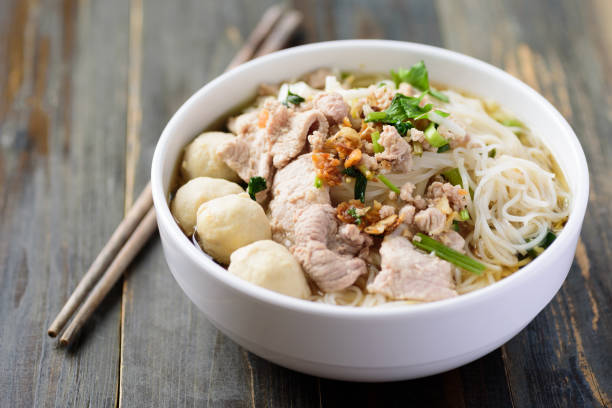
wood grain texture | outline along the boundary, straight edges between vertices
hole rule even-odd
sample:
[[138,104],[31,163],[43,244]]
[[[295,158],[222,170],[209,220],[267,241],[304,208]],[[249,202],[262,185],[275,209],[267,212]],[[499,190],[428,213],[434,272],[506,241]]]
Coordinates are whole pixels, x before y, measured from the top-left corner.
[[[120,33],[126,26],[122,2],[92,3],[69,1],[15,1],[2,3],[0,12],[7,21],[2,27],[1,54],[11,57],[0,60],[1,72],[8,73],[0,81],[2,99],[0,159],[1,211],[0,220],[0,263],[2,267],[0,293],[0,406],[112,406],[117,398],[117,371],[119,356],[119,291],[115,290],[88,324],[85,335],[69,350],[59,349],[54,342],[44,338],[43,333],[121,217],[123,205],[116,198],[123,185],[124,116],[127,50]],[[113,31],[113,39],[107,38],[106,31]]]
[[[612,362],[609,349],[612,343],[611,320],[604,316],[610,312],[611,277],[609,273],[610,239],[611,156],[609,135],[612,128],[610,110],[610,64],[605,46],[610,40],[608,28],[597,15],[604,12],[602,3],[590,2],[587,7],[573,2],[540,2],[518,5],[495,1],[485,3],[469,2],[467,13],[462,14],[458,3],[440,2],[438,8],[446,19],[446,28],[452,23],[460,24],[460,35],[449,30],[445,37],[450,48],[477,56],[501,66],[540,92],[557,107],[575,129],[585,151],[590,166],[591,196],[575,262],[562,289],[552,302],[527,328],[503,347],[504,362],[514,406],[610,406],[612,391]],[[477,49],[483,44],[472,39],[490,33],[489,51]],[[469,19],[480,14],[491,17],[476,25]]]
[[148,181],[153,148],[168,119],[193,92],[222,71],[273,0],[168,1],[14,0],[0,2],[0,278],[0,406],[271,406],[418,406],[455,407],[612,406],[612,300],[611,249],[612,153],[612,30],[609,23],[612,8],[607,0],[544,0],[539,2],[490,0],[433,1],[297,0],[292,3],[304,14],[303,29],[295,43],[350,38],[385,38],[426,43],[463,52],[502,67],[542,93],[570,121],[582,143],[589,162],[591,178],[590,202],[574,264],[561,291],[533,322],[505,346],[464,367],[424,379],[386,384],[360,384],[320,379],[287,370],[252,355],[218,332],[183,294],[168,271],[158,238],[151,240],[85,330],[81,339],[69,350],[60,350],[45,335],[44,331],[128,207]]
[[[243,406],[264,405],[269,402],[277,406],[310,406],[318,399],[316,379],[277,367],[246,352],[217,331],[182,293],[167,269],[159,241],[155,239],[132,267],[123,287],[123,318],[120,396],[120,406]],[[150,162],[156,141],[170,116],[196,90],[223,70],[258,21],[260,16],[273,2],[226,1],[222,3],[183,2],[181,8],[164,1],[142,2],[143,26],[141,89],[142,123],[139,137],[140,153],[137,163],[127,163],[137,169],[135,183],[136,195],[147,182],[150,172]]]

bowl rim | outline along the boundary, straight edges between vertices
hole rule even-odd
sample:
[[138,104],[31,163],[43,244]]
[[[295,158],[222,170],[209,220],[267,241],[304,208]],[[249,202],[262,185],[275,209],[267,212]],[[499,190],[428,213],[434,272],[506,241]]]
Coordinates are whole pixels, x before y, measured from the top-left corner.
[[[571,243],[580,232],[588,201],[589,187],[589,175],[585,154],[574,131],[566,120],[551,103],[528,85],[499,68],[473,57],[443,48],[417,43],[389,40],[365,40],[341,40],[308,44],[282,50],[247,62],[215,78],[196,92],[174,113],[162,132],[155,149],[152,162],[151,173],[152,192],[158,225],[167,232],[167,236],[180,250],[187,257],[205,272],[237,291],[269,305],[290,309],[296,312],[350,318],[410,316],[444,311],[450,308],[466,307],[478,303],[528,279],[530,273],[537,273],[540,268]],[[458,60],[480,71],[485,71],[525,93],[557,122],[557,127],[567,133],[571,142],[568,148],[573,150],[577,160],[574,164],[578,182],[573,194],[572,207],[565,227],[547,250],[527,265],[509,276],[491,285],[453,298],[432,302],[411,305],[407,307],[358,307],[331,305],[287,296],[255,285],[229,273],[195,247],[181,231],[171,214],[162,183],[162,171],[166,152],[174,131],[184,115],[211,89],[226,81],[230,83],[231,79],[251,70],[301,53],[366,45],[409,52],[434,53],[443,58]],[[567,164],[559,163],[560,168],[565,172]]]

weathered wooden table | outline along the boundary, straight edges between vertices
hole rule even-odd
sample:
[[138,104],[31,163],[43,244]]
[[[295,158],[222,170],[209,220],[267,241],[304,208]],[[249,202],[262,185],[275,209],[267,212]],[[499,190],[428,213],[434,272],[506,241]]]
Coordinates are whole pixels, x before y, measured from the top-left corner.
[[444,406],[459,407],[612,406],[612,275],[609,268],[612,255],[612,136],[612,4],[609,0],[509,2],[498,0],[433,1],[295,1],[306,17],[296,43],[346,38],[387,38],[439,45],[489,61],[524,80],[550,100],[572,124],[586,151],[591,173],[590,202],[574,265],[561,291],[533,323],[503,347],[467,366],[436,376],[413,381],[383,384],[354,384],[316,378],[283,369],[246,352],[218,332],[182,293],[167,269],[157,236],[151,241],[84,330],[77,344],[63,350],[45,335],[47,327],[148,178],[150,161],[156,141],[168,118],[190,94],[221,72],[272,0],[177,1],[155,0],[2,0],[0,6],[0,406],[216,406]]

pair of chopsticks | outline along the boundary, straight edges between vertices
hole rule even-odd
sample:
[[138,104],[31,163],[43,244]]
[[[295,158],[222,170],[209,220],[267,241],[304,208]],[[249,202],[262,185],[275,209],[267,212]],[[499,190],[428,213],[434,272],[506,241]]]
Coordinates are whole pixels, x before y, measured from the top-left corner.
[[[78,332],[99,305],[134,258],[157,228],[150,182],[142,192],[89,268],[62,309],[48,329],[48,336],[56,337],[67,324],[75,312],[76,313],[62,334],[59,343],[64,346],[72,342]],[[296,10],[287,10],[283,5],[279,4],[271,7],[266,11],[246,42],[229,64],[226,71],[231,69],[251,59],[282,49],[299,26],[303,15]]]

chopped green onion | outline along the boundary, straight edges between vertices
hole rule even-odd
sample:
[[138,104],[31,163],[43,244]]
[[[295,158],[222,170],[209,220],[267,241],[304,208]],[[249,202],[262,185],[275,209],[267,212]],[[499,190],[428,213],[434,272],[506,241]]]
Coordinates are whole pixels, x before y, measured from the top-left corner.
[[384,121],[387,117],[387,113],[383,111],[384,112],[372,112],[367,115],[365,119],[365,122],[379,122]]
[[493,149],[489,151],[488,156],[488,157],[493,158],[495,158],[496,154],[496,150],[494,147]]
[[414,155],[419,157],[422,156],[423,152],[423,148],[421,143],[417,142],[414,142],[412,146],[413,148],[413,153]]
[[250,197],[254,200],[256,200],[255,194],[266,189],[267,188],[266,181],[263,177],[255,176],[257,177],[251,177],[248,184],[247,191]]
[[502,125],[509,127],[524,127],[523,123],[518,120],[519,119],[513,118],[506,118],[508,119],[498,120]]
[[355,207],[352,207],[348,209],[347,212],[355,221],[356,226],[357,225],[360,225],[362,221],[362,216],[358,215]]
[[442,172],[443,177],[450,183],[455,186],[458,185],[462,186],[462,179],[459,171],[458,168],[453,168],[453,169]]
[[438,99],[443,101],[444,102],[449,102],[449,100],[448,96],[447,96],[441,92],[434,89],[435,88],[430,88],[429,91],[431,95]]
[[450,150],[450,146],[448,143],[442,146],[437,149],[437,153],[443,153],[449,150]]
[[373,133],[371,137],[372,137],[373,149],[375,153],[381,153],[384,151],[384,147],[379,144],[380,133],[377,131]]
[[400,193],[400,189],[396,186],[383,175],[382,174],[378,174],[376,177],[382,182],[392,191],[398,194]]
[[480,275],[487,268],[483,264],[446,246],[440,242],[421,233],[417,233],[412,242],[415,246],[429,252],[434,252],[436,256],[449,262],[459,267],[475,274]]
[[317,189],[321,188],[322,184],[322,183],[321,179],[317,176],[316,175],[314,181],[314,185]]
[[435,110],[434,112],[439,115],[445,118],[451,115],[450,114],[450,113],[439,110]]
[[425,138],[431,146],[440,148],[441,147],[448,144],[445,138],[440,135],[437,131],[434,123],[432,121],[426,129],[424,133]]
[[468,210],[464,208],[464,209],[461,210],[459,214],[460,218],[462,221],[466,221],[470,219],[470,215]]

